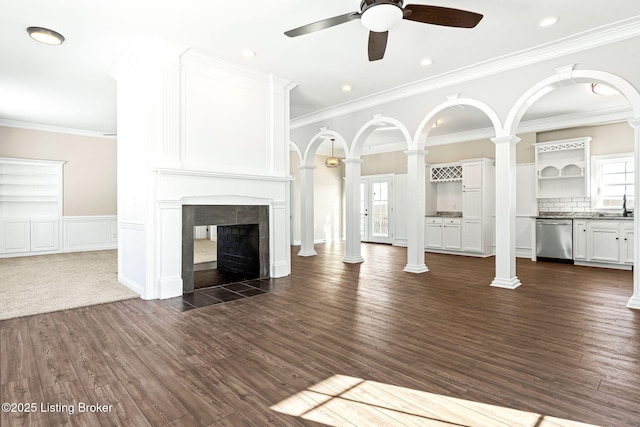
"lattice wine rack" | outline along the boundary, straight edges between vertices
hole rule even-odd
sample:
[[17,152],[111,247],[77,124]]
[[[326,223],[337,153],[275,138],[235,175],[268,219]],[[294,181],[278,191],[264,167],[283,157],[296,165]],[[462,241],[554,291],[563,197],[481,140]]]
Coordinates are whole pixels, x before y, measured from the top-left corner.
[[431,182],[443,182],[462,181],[462,165],[444,165],[442,166],[433,166],[431,169],[431,176],[430,178]]

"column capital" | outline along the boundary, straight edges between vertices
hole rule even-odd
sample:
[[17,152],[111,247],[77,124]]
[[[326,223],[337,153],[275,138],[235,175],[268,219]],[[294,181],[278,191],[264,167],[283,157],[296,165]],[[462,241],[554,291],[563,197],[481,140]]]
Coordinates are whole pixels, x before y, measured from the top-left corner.
[[426,156],[429,152],[429,151],[421,149],[407,149],[409,150],[404,150],[403,153],[408,156],[422,155]]
[[356,158],[344,158],[346,159],[342,159],[342,162],[346,164],[362,164],[364,161],[362,159]]
[[635,129],[640,129],[640,117],[636,118],[633,118],[628,120],[629,125]]
[[302,164],[304,165],[300,165],[297,167],[301,170],[313,170],[317,167],[314,165],[310,165]]
[[514,135],[508,135],[510,136],[506,136],[491,138],[491,141],[495,143],[496,145],[509,143],[514,145],[518,143],[521,139],[518,137]]

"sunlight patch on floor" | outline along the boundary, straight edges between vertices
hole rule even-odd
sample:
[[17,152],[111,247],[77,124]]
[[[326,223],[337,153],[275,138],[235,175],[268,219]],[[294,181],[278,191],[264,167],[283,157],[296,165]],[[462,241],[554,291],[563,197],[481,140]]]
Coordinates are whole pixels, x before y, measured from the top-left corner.
[[293,416],[335,427],[350,425],[446,426],[482,427],[497,426],[546,427],[595,427],[591,425],[530,412],[465,400],[343,375],[335,375],[272,406],[272,410]]

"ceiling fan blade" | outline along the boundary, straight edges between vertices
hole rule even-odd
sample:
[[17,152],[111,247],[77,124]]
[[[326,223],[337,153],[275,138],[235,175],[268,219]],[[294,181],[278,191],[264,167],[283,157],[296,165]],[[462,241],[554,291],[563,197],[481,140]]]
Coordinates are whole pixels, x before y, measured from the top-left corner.
[[374,61],[382,59],[384,56],[386,48],[388,36],[388,31],[382,32],[376,32],[370,31],[369,36],[368,47],[368,51],[369,61]]
[[403,9],[411,13],[404,13],[404,19],[430,24],[453,27],[466,28],[472,28],[476,26],[484,16],[481,14],[463,10],[436,6],[409,4]]
[[359,19],[361,15],[359,12],[353,12],[341,15],[319,21],[302,26],[285,32],[284,34],[290,37],[294,37],[318,31],[338,25],[344,23],[348,22],[355,19]]

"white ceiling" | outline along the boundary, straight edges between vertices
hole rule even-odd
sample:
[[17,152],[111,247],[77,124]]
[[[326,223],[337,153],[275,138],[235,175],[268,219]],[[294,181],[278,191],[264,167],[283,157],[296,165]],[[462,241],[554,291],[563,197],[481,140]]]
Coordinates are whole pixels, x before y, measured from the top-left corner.
[[[297,85],[291,93],[291,118],[302,117],[418,81],[432,78],[547,44],[556,43],[562,39],[640,17],[640,3],[636,0],[616,0],[608,3],[577,0],[439,0],[414,2],[469,10],[483,14],[484,18],[475,29],[448,28],[404,21],[391,29],[385,59],[370,63],[367,58],[367,31],[357,20],[315,33],[293,38],[285,37],[284,31],[318,20],[358,10],[360,0],[272,0],[268,1],[156,0],[117,0],[101,2],[81,0],[0,0],[0,123],[30,123],[103,133],[116,133],[115,83],[107,73],[120,54],[137,33],[143,33],[180,43],[228,61],[295,81]],[[529,119],[579,112],[584,106],[585,87],[574,87],[561,94],[549,94],[527,112]],[[56,30],[66,37],[65,44],[53,48],[30,40],[25,29],[30,26],[42,26]],[[621,96],[601,100],[602,107],[589,102],[590,108],[613,108],[627,104]],[[558,24],[545,28],[538,27],[538,22],[548,14],[560,17]],[[486,118],[476,120],[470,111],[465,127],[487,127]],[[460,127],[434,129],[434,135],[461,131]],[[258,54],[252,58],[242,57],[241,50],[249,48]],[[430,67],[421,67],[418,62],[427,56],[434,61]],[[634,55],[628,54],[628,68],[636,67]],[[350,84],[354,89],[348,93],[341,90],[342,84]],[[564,102],[557,102],[560,95]]]

